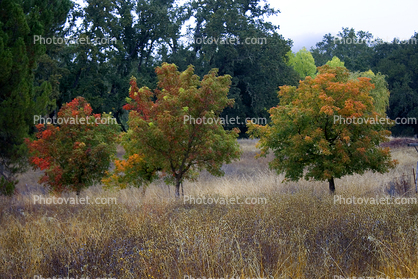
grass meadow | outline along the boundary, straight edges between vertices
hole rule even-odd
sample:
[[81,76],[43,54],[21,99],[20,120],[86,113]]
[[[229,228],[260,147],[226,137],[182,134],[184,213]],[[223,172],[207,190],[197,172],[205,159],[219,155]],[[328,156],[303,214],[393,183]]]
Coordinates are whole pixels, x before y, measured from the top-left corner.
[[[418,278],[418,204],[352,204],[334,202],[335,198],[328,193],[328,183],[311,181],[281,182],[285,177],[267,169],[271,157],[255,159],[257,151],[254,140],[239,140],[243,150],[242,160],[223,167],[226,173],[224,177],[214,177],[203,171],[197,182],[184,182],[184,195],[195,200],[174,199],[174,188],[169,188],[161,180],[151,184],[144,193],[142,189],[126,189],[119,191],[104,191],[98,184],[82,192],[79,197],[101,198],[105,200],[115,198],[116,204],[34,204],[34,196],[52,197],[45,189],[36,183],[41,173],[30,171],[20,177],[17,195],[0,199],[0,278],[47,278],[51,277],[128,278],[334,278],[370,277],[375,278]],[[368,172],[362,175],[353,175],[336,180],[336,195],[346,198],[355,197],[365,199],[386,197],[393,202],[395,198],[416,198],[411,169],[417,164],[418,154],[412,147],[401,145],[392,148],[392,156],[400,162],[396,168],[385,174]],[[220,202],[240,198],[241,204],[225,204]],[[61,198],[75,198],[75,194],[63,194]],[[244,203],[247,197],[258,203]],[[198,197],[208,199],[199,203]],[[118,156],[124,151],[118,149]]]

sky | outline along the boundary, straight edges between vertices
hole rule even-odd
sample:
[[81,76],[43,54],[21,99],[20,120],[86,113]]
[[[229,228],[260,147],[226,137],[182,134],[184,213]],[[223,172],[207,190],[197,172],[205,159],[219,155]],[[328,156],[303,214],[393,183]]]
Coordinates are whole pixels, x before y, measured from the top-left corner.
[[392,41],[395,37],[401,40],[409,39],[416,32],[418,32],[418,0],[352,0],[348,1],[334,0],[267,0],[271,7],[280,10],[280,15],[270,17],[266,19],[276,25],[280,25],[280,29],[278,33],[293,40],[293,44],[292,51],[295,52],[305,46],[308,50],[318,42],[321,41],[324,35],[330,33],[335,36],[343,27],[354,28],[356,32],[361,30],[369,32],[385,41]]

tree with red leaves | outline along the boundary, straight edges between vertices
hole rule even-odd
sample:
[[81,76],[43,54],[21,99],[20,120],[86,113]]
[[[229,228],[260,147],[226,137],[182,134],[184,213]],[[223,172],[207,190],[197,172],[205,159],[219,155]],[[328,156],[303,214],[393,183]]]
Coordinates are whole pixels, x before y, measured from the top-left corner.
[[44,175],[40,178],[39,183],[49,186],[53,192],[74,191],[79,194],[81,190],[90,186],[96,181],[100,181],[109,167],[112,157],[116,152],[116,142],[120,127],[116,123],[112,123],[110,115],[93,114],[90,104],[82,97],[77,97],[72,101],[64,105],[58,113],[58,118],[54,121],[59,125],[47,124],[42,123],[37,125],[38,133],[36,134],[37,140],[26,139],[26,143],[29,149],[30,157],[30,163],[34,169],[39,169],[44,171]]

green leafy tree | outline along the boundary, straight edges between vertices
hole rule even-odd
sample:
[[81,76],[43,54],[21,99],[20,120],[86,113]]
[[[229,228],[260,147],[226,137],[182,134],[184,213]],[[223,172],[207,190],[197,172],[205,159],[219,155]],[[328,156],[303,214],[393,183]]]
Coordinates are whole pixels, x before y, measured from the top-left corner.
[[373,99],[375,110],[380,115],[386,117],[386,111],[389,107],[389,103],[390,93],[388,88],[388,84],[386,81],[385,76],[380,73],[374,74],[373,71],[369,70],[370,71],[362,72],[350,73],[350,79],[356,79],[360,77],[370,78],[370,82],[374,85],[374,88],[370,91],[370,95]]
[[55,192],[74,191],[79,194],[81,190],[90,186],[96,181],[100,181],[109,168],[111,159],[116,152],[116,140],[120,129],[117,123],[112,122],[111,115],[107,115],[93,114],[90,106],[83,97],[78,97],[71,102],[64,105],[58,113],[58,118],[52,119],[57,125],[41,123],[37,125],[38,133],[36,134],[37,140],[26,139],[26,144],[28,145],[30,153],[30,162],[34,169],[39,169],[45,171],[39,182],[48,186]]
[[160,170],[167,183],[174,184],[176,197],[180,196],[180,185],[186,179],[195,179],[200,170],[205,169],[215,176],[224,175],[221,169],[222,163],[229,163],[240,156],[240,149],[237,140],[238,130],[225,131],[219,115],[226,106],[234,104],[232,100],[227,97],[231,77],[227,75],[223,76],[217,76],[217,70],[212,70],[201,80],[194,72],[193,66],[189,66],[184,72],[179,72],[174,64],[163,63],[161,67],[156,67],[156,73],[158,77],[158,88],[153,91],[146,87],[138,88],[135,77],[131,79],[128,104],[123,107],[130,111],[128,124],[129,128],[128,132],[123,136],[122,143],[126,150],[126,156],[127,160],[123,162],[117,161],[115,172],[103,181],[110,186],[122,182],[124,183],[118,186],[137,185],[150,180],[155,176],[157,170]]
[[61,1],[45,1],[41,0],[27,1],[5,0],[0,2],[0,61],[2,68],[0,76],[0,194],[13,194],[16,183],[16,174],[26,171],[27,165],[27,150],[23,139],[28,136],[33,126],[33,115],[38,114],[44,115],[52,110],[51,101],[52,86],[47,80],[35,82],[34,72],[37,67],[38,60],[46,51],[44,45],[34,43],[34,36],[38,35],[47,36],[53,34],[59,30],[65,22],[66,16],[71,6],[71,1],[67,0]]
[[[266,155],[270,148],[274,153],[275,159],[270,163],[270,167],[280,173],[285,172],[286,179],[297,181],[302,178],[323,181],[328,181],[330,190],[333,194],[335,190],[334,179],[355,173],[361,174],[368,170],[376,171],[382,173],[395,166],[396,162],[391,160],[390,149],[378,147],[380,143],[386,141],[390,132],[386,130],[388,124],[374,121],[379,115],[375,110],[370,92],[374,87],[369,78],[350,79],[348,70],[342,67],[332,68],[326,65],[318,68],[319,73],[314,79],[307,77],[298,87],[282,86],[279,93],[280,99],[280,105],[270,110],[272,123],[266,126],[256,125],[250,125],[251,136],[260,138],[259,145],[262,151],[261,155]],[[358,124],[352,124],[361,118],[365,120]]]
[[314,76],[316,72],[316,67],[314,59],[311,53],[304,47],[303,48],[299,50],[296,54],[290,51],[287,53],[288,59],[288,65],[292,66],[294,70],[298,73],[299,73],[301,79],[303,79],[307,76],[309,76],[314,77]]
[[345,67],[344,64],[345,63],[341,61],[338,57],[334,56],[335,57],[331,57],[333,58],[327,62],[326,65],[328,65],[333,68],[340,67]]

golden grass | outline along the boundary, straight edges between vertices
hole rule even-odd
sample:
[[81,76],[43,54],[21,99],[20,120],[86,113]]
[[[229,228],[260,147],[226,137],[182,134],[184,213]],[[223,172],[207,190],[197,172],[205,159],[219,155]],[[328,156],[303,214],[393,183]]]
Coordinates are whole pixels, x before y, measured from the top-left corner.
[[[268,170],[268,161],[273,157],[255,159],[255,141],[239,140],[244,152],[241,161],[223,167],[227,175],[217,179],[204,172],[198,181],[184,183],[184,194],[193,197],[231,198],[238,197],[266,198],[268,204],[193,204],[173,199],[174,191],[159,181],[150,185],[143,197],[141,189],[127,189],[120,191],[103,191],[99,184],[82,192],[80,196],[116,198],[117,204],[59,205],[33,204],[34,194],[50,197],[36,182],[40,173],[29,172],[21,176],[18,195],[11,198],[0,198],[0,278],[25,278],[61,276],[78,276],[126,278],[199,278],[205,277],[276,278],[332,278],[336,275],[347,277],[418,277],[418,205],[372,205],[334,204],[333,198],[328,194],[327,183],[305,181],[281,183],[284,177]],[[401,174],[411,174],[418,158],[415,149],[403,147],[392,150],[393,157],[401,163],[388,174],[371,173],[349,176],[336,180],[337,195],[363,197],[387,196],[387,184]],[[407,192],[404,197],[417,197],[414,192]],[[63,198],[75,197],[75,194],[62,194]]]

